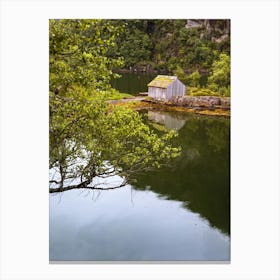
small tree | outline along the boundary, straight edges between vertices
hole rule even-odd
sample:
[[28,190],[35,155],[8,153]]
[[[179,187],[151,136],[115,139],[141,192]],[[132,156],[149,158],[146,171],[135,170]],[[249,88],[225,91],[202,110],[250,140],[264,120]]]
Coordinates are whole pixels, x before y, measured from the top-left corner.
[[212,66],[211,74],[208,79],[209,84],[209,88],[213,89],[212,90],[220,92],[223,95],[229,95],[230,81],[230,59],[229,55],[223,53],[219,55],[219,59],[214,62]]
[[200,81],[201,77],[200,73],[196,70],[196,71],[187,76],[186,80],[186,84],[189,86],[195,87],[199,87],[200,85]]
[[187,79],[187,76],[183,69],[179,66],[177,66],[175,71],[174,72],[175,74],[179,79],[180,80],[184,83],[186,83]]

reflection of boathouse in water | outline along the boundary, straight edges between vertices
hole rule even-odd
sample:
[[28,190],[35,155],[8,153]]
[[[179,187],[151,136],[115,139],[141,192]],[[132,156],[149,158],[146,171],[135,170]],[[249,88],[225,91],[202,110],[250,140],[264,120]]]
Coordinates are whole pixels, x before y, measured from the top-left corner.
[[154,122],[164,125],[167,129],[171,130],[172,129],[177,131],[179,130],[183,127],[186,122],[186,120],[184,119],[180,119],[169,114],[165,112],[153,111],[149,111],[148,114],[148,119]]

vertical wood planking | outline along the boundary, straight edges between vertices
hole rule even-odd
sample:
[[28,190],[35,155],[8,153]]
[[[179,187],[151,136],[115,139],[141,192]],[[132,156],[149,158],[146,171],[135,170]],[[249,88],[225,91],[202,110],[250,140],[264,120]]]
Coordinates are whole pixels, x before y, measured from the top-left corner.
[[169,100],[175,97],[177,97],[185,95],[185,92],[186,88],[184,84],[176,78],[171,84],[166,87],[168,88],[163,88],[159,87],[151,86],[148,87],[148,96],[149,96],[156,99],[161,99],[165,100],[165,99]]

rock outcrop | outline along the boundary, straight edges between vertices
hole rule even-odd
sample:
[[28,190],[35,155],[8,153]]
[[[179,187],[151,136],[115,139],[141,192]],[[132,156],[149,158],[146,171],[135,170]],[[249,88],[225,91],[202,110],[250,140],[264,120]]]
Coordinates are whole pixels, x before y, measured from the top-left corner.
[[176,106],[179,106],[188,108],[192,108],[201,110],[208,109],[220,109],[229,110],[230,108],[230,98],[228,97],[205,96],[204,96],[185,96],[181,97],[178,97],[171,100],[171,103]]

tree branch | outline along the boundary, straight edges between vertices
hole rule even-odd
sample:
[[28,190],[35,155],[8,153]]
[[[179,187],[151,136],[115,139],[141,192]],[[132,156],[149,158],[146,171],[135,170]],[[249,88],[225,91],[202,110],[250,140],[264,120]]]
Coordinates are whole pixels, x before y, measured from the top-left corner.
[[99,190],[111,190],[123,187],[127,184],[127,180],[124,180],[120,185],[113,187],[104,188],[100,187],[92,186],[87,186],[92,182],[86,181],[85,181],[79,184],[65,187],[51,188],[49,188],[49,193],[54,193],[63,192],[75,189],[82,189]]

